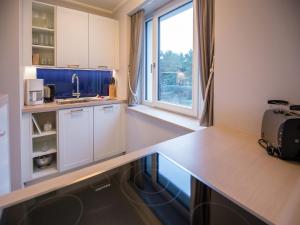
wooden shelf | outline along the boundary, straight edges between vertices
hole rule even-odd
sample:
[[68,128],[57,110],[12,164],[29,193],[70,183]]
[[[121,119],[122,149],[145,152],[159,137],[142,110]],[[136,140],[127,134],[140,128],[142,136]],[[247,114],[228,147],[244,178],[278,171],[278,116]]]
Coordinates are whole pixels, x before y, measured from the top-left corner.
[[53,33],[54,31],[54,29],[46,28],[42,27],[32,26],[32,30],[35,31],[39,32],[43,31],[44,32],[48,32]]
[[45,49],[54,50],[55,47],[54,46],[50,46],[36,45],[32,45],[33,48],[40,49]]
[[34,67],[39,68],[58,68],[56,66],[52,65],[43,65],[37,64],[39,65],[33,65]]
[[56,162],[53,162],[52,164],[47,167],[41,168],[34,167],[34,168],[32,176],[33,179],[37,179],[45,176],[51,175],[57,173],[58,173],[57,166]]
[[56,135],[57,134],[56,130],[54,130],[52,131],[43,132],[40,134],[36,133],[32,135],[32,138],[38,138],[47,136]]

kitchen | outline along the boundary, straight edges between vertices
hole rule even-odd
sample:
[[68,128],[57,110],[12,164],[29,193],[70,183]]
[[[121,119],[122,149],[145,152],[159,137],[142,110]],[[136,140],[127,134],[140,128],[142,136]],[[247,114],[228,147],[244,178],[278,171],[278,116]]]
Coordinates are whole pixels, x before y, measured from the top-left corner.
[[[1,27],[7,31],[1,38],[1,48],[5,54],[1,53],[2,81],[0,85],[0,92],[9,96],[3,96],[3,102],[8,102],[9,128],[2,129],[8,133],[11,160],[10,179],[5,179],[11,186],[13,192],[0,198],[1,208],[18,207],[24,204],[29,206],[41,196],[45,197],[47,193],[71,193],[68,188],[76,190],[86,183],[107,177],[115,170],[117,175],[111,175],[112,179],[121,175],[129,164],[136,165],[139,159],[147,165],[154,165],[161,160],[172,167],[179,167],[178,174],[188,173],[192,182],[192,192],[183,192],[193,198],[193,181],[197,187],[200,181],[211,190],[214,201],[233,210],[240,216],[225,216],[223,223],[229,219],[245,218],[251,224],[297,224],[299,218],[296,213],[299,197],[296,187],[299,176],[299,165],[293,162],[278,160],[267,155],[257,143],[260,136],[261,120],[269,99],[286,99],[295,104],[300,102],[297,86],[299,80],[296,69],[299,57],[298,37],[300,33],[297,24],[299,4],[291,0],[285,4],[278,1],[267,3],[229,0],[225,8],[223,1],[215,0],[216,38],[214,100],[215,122],[213,128],[205,128],[199,125],[199,113],[204,109],[202,98],[191,93],[192,102],[185,87],[182,103],[199,106],[196,115],[193,107],[189,112],[185,107],[174,113],[173,106],[165,107],[158,101],[151,107],[146,100],[140,105],[128,107],[128,97],[135,99],[131,89],[136,83],[128,73],[128,63],[131,57],[131,28],[130,17],[143,8],[146,13],[145,27],[149,25],[149,18],[153,18],[153,38],[157,33],[156,21],[161,21],[161,35],[165,35],[163,28],[171,17],[191,9],[191,1],[141,1],[137,0],[119,1],[35,1],[26,0],[22,1],[3,1]],[[129,218],[133,224],[165,224],[165,217],[159,212],[146,208]],[[180,68],[176,82],[179,86],[197,85],[184,78],[185,68]],[[224,216],[227,211],[210,206],[210,215]],[[173,212],[180,208],[185,218],[193,211],[191,207],[176,206]],[[96,188],[108,193],[110,182]],[[287,192],[293,193],[288,199],[281,191],[284,183]],[[176,179],[165,171],[164,175],[176,184]],[[40,92],[46,99],[27,97],[31,94],[38,97]],[[187,198],[184,194],[178,201],[185,203]],[[164,17],[170,8],[174,9],[174,13]],[[84,222],[87,217],[83,217],[81,224],[93,224],[93,222]],[[163,89],[162,99],[170,95]],[[149,219],[143,222],[134,219],[141,217]],[[254,19],[251,11],[257,11],[258,16]],[[110,224],[111,214],[103,224]],[[151,180],[158,176],[153,170]],[[223,224],[212,219],[211,224]],[[243,172],[254,181],[248,181]],[[276,182],[268,176],[277,176]],[[270,88],[262,84],[271,82]],[[251,164],[263,171],[259,173]],[[147,200],[140,192],[140,199]],[[186,7],[177,12],[177,7]],[[193,62],[193,71],[198,69]],[[282,74],[288,70],[284,80]],[[153,84],[153,91],[149,94],[157,92]],[[164,72],[172,77],[174,73]],[[276,169],[282,171],[275,175]],[[162,83],[172,82],[165,79]],[[42,84],[35,78],[42,79]],[[43,104],[35,105],[40,100]],[[160,98],[154,94],[153,99]],[[55,221],[49,224],[59,224]],[[268,14],[263,13],[267,8]],[[136,211],[128,208],[129,212]]]

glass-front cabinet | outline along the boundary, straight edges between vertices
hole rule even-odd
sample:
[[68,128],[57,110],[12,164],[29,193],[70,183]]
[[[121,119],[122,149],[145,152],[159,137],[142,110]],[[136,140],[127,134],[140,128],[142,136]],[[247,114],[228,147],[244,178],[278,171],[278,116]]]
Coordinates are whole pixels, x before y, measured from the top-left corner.
[[55,48],[56,44],[55,19],[55,6],[50,5],[38,2],[32,2],[32,65],[49,66],[55,66]]

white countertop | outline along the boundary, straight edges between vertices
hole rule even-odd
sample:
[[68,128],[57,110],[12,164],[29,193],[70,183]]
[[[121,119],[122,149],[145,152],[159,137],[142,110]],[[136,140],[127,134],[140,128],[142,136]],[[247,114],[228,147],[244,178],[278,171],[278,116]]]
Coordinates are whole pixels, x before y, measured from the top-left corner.
[[24,106],[23,110],[21,111],[24,113],[37,113],[55,111],[65,109],[76,108],[85,107],[96,106],[114,104],[120,104],[125,103],[127,102],[125,100],[117,99],[114,100],[102,100],[85,102],[79,103],[63,104],[59,104],[55,102],[42,104],[33,106]]
[[0,106],[7,103],[8,101],[8,96],[6,95],[0,94]]
[[296,225],[300,224],[300,163],[284,161],[270,156],[257,144],[256,138],[239,132],[222,128],[212,127],[189,134],[122,156],[73,172],[63,175],[9,194],[0,198],[0,208],[8,206],[66,186],[95,175],[100,174],[155,152],[162,154],[207,185],[264,221],[269,224],[284,225]]

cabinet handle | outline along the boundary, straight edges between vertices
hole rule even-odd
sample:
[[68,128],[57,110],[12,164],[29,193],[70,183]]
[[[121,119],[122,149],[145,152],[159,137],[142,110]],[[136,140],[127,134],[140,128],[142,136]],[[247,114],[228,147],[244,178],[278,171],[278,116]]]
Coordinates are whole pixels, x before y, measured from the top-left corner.
[[73,110],[69,111],[72,113],[70,114],[78,112],[83,112],[85,110],[81,109],[76,109],[78,110]]
[[79,68],[79,65],[75,64],[74,65],[70,64],[72,65],[68,65],[68,68]]
[[6,131],[1,131],[0,133],[0,137],[4,137],[6,135]]
[[105,106],[100,109],[101,110],[106,110],[115,108],[111,105],[109,106]]
[[98,66],[99,69],[108,69],[108,66]]
[[103,110],[109,109],[112,109],[114,107],[112,106],[105,106],[104,105]]

